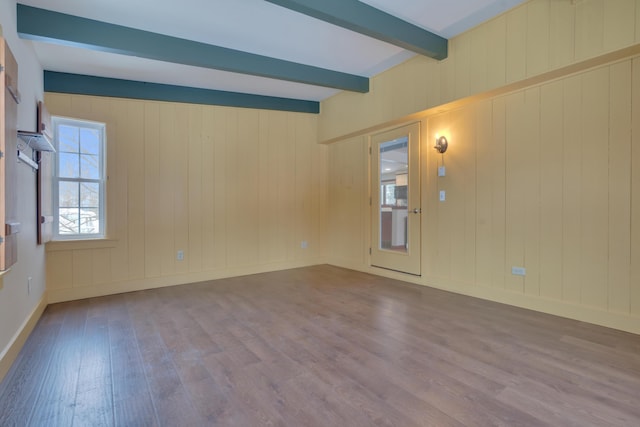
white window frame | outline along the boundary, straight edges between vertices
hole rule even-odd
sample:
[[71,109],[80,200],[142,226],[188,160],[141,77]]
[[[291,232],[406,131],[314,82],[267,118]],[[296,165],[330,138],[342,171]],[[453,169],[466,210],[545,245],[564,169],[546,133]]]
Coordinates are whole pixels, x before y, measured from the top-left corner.
[[[54,218],[53,229],[53,240],[81,240],[104,239],[106,235],[106,184],[107,180],[106,169],[106,124],[103,123],[64,117],[58,117],[52,117],[52,123],[54,130],[54,145],[56,150],[55,159],[53,167],[52,188]],[[75,178],[63,178],[59,177],[59,129],[60,125],[67,125],[71,126],[98,130],[100,135],[99,164],[100,168],[99,175],[99,179]],[[87,182],[99,184],[99,233],[60,234],[59,229],[59,182]]]

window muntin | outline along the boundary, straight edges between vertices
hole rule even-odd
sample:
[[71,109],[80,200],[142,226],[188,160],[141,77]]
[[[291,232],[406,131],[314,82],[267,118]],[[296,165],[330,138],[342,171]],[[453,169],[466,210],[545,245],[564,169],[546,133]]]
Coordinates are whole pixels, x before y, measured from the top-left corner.
[[53,121],[56,150],[53,185],[54,201],[54,234],[56,239],[80,239],[103,238],[105,233],[105,125],[101,123],[54,117]]

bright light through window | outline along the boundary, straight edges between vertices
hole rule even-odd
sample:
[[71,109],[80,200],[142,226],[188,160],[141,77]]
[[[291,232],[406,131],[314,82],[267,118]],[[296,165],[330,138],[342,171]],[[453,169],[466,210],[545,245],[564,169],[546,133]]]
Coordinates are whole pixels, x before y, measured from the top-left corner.
[[63,118],[53,118],[57,154],[54,175],[54,201],[56,217],[54,231],[57,238],[62,239],[104,238],[104,177],[105,173],[104,156],[104,141],[105,125],[101,123],[89,122]]

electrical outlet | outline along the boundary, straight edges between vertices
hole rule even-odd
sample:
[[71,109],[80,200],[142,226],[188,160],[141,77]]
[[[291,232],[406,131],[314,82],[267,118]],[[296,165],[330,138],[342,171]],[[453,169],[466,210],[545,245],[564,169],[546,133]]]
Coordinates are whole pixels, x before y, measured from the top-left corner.
[[523,276],[527,275],[526,274],[526,270],[524,267],[520,267],[512,266],[511,273],[512,271],[512,275]]
[[27,289],[29,296],[31,292],[32,282],[32,277],[28,277],[27,285]]
[[184,251],[182,250],[178,250],[177,253],[177,260],[180,261],[184,260]]
[[308,248],[308,242],[305,240],[301,242],[301,248],[304,249]]
[[442,202],[446,200],[446,194],[445,190],[440,190],[439,195],[439,200]]
[[445,166],[439,166],[438,169],[438,175],[439,177],[443,177],[446,176],[446,170]]

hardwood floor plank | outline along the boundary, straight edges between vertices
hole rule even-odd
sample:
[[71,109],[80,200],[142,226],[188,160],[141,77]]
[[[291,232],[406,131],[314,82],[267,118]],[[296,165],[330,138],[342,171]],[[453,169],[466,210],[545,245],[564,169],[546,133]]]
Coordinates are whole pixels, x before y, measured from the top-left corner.
[[[87,321],[81,358],[79,376],[73,421],[73,425],[110,426],[114,424],[111,362],[109,344],[108,318],[101,316],[99,317],[90,317]],[[90,313],[96,314],[99,312],[90,310]]]
[[81,360],[83,339],[84,339],[88,308],[87,300],[69,303],[54,348],[52,349],[49,367],[44,373],[44,377],[41,389],[33,407],[33,411],[29,420],[28,424],[33,426],[54,425],[71,425],[74,413]]
[[0,387],[0,425],[233,426],[490,426],[640,426],[640,336],[326,265],[130,293],[49,306]]

